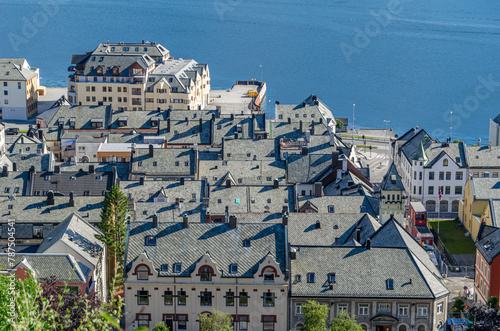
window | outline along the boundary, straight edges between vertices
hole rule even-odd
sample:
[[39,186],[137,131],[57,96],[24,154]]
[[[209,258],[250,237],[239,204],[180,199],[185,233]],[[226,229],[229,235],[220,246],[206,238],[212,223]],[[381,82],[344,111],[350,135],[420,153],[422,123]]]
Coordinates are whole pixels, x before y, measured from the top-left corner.
[[173,305],[173,292],[171,291],[164,291],[164,305]]
[[328,276],[328,282],[331,283],[335,283],[335,273],[329,273]]
[[18,89],[19,89],[23,88],[21,86],[21,82],[18,82]]
[[393,290],[394,288],[394,280],[392,279],[387,279],[386,282],[386,289],[389,290]]
[[439,180],[444,180],[444,172],[439,172]]
[[145,266],[139,266],[141,267],[137,268],[137,280],[148,280],[149,276],[149,271],[147,267]]
[[462,186],[455,186],[455,194],[462,194]]
[[443,166],[448,166],[448,159],[444,159],[443,162]]
[[419,180],[422,180],[423,173],[421,172],[419,172]]
[[308,273],[307,276],[307,282],[310,283],[314,283],[315,281],[315,274],[313,273]]
[[149,322],[150,318],[148,314],[139,314],[137,315],[138,327],[145,327],[149,328]]
[[183,315],[179,315],[177,316],[178,326],[178,330],[187,330],[187,316]]
[[249,247],[251,246],[251,242],[250,239],[246,239],[244,240],[243,241],[243,247]]
[[400,304],[398,308],[398,316],[408,316],[409,309],[409,305],[407,304]]
[[433,186],[429,186],[428,189],[428,194],[430,195],[434,194],[434,187]]
[[234,274],[238,273],[238,265],[236,264],[231,264],[229,270],[230,274]]
[[343,303],[339,303],[338,305],[337,303],[337,315],[346,314],[348,313],[348,304]]
[[200,295],[200,305],[203,306],[211,306],[212,304],[212,292],[201,292]]
[[417,316],[420,317],[426,317],[427,315],[428,305],[426,304],[418,304],[417,307]]
[[178,162],[180,161],[175,161],[175,166],[177,166],[178,167],[180,163]]
[[443,313],[443,304],[444,306],[443,302],[441,302],[437,304],[437,313],[439,314]]
[[168,272],[168,264],[162,264],[161,267],[160,271],[163,272]]
[[264,316],[262,317],[263,325],[263,330],[266,331],[274,331],[275,317],[273,316]]
[[148,291],[144,291],[140,290],[141,291],[137,291],[137,304],[140,305],[148,305],[149,303],[149,295]]
[[148,246],[155,246],[156,244],[156,237],[154,236],[147,236],[146,239],[145,245]]
[[429,172],[429,180],[434,180],[434,172]]
[[247,307],[248,305],[248,293],[246,292],[240,292],[239,295],[239,306],[243,307]]
[[206,266],[200,269],[200,281],[212,281],[212,270],[210,267]]
[[263,306],[266,307],[274,307],[275,304],[274,299],[275,299],[274,294],[273,292],[264,292],[263,295]]
[[382,303],[378,305],[378,310],[381,312],[388,312],[390,309],[390,305],[387,303]]
[[479,172],[474,172],[473,175],[474,178],[478,178],[479,176]]
[[264,275],[264,281],[266,281],[273,282],[274,280],[274,276],[275,276],[274,272],[265,272]]
[[328,213],[334,213],[335,211],[333,210],[335,210],[333,205],[329,205],[331,206],[328,206]]
[[239,321],[239,330],[242,331],[247,331],[248,329],[248,316],[240,316],[238,317]]
[[450,186],[446,186],[445,189],[445,194],[448,195],[449,195],[451,190],[450,191]]
[[173,266],[173,272],[176,273],[180,273],[181,271],[181,263],[174,263]]
[[234,306],[234,292],[226,292],[226,306]]
[[398,331],[407,331],[407,326],[403,325],[400,325]]
[[8,91],[6,89],[4,92],[4,95],[8,95]]
[[493,172],[492,175],[493,178],[498,178],[498,172]]
[[451,180],[451,172],[446,172],[446,180]]
[[361,316],[367,316],[369,313],[369,304],[365,304],[363,303],[358,305],[358,315]]
[[303,303],[296,303],[295,306],[295,315],[303,315],[302,309]]
[[186,300],[187,296],[186,295],[186,291],[178,291],[177,294],[177,304],[181,306],[185,306],[186,304]]
[[300,275],[296,275],[296,282],[301,282],[301,275],[299,274]]

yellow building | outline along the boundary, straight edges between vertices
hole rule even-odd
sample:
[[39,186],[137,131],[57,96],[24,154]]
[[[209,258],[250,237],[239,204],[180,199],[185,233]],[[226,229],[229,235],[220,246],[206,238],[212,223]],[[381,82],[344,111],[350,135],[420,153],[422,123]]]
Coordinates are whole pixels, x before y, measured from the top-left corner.
[[469,178],[465,186],[464,197],[464,203],[460,207],[459,214],[464,225],[473,238],[476,239],[482,222],[486,222],[486,225],[494,226],[498,226],[498,220],[500,220],[500,193],[498,188],[500,187],[500,178],[479,178],[469,177]]
[[210,87],[210,76],[207,64],[199,64],[193,60],[176,59],[170,58],[170,52],[158,43],[150,42],[142,43],[114,43],[100,44],[94,51],[79,55],[73,55],[72,62],[75,66],[69,68],[73,72],[68,79],[68,99],[72,105],[111,105],[113,109],[126,110],[136,110],[179,109],[187,110],[202,109],[208,104]]

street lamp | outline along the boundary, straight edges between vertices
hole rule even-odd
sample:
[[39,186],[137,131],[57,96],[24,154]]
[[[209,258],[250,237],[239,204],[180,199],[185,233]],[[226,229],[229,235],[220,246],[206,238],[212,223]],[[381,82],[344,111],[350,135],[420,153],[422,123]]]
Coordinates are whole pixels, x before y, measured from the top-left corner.
[[452,137],[452,116],[453,112],[451,110],[450,113],[450,142],[453,142]]
[[[386,126],[385,133],[385,140],[387,140],[387,126],[390,121],[391,120],[382,120],[384,121]],[[387,154],[390,147],[390,146],[389,142],[388,145],[385,155],[386,153],[386,161],[388,164],[387,159]]]
[[354,137],[355,129],[354,125],[355,121],[355,104],[353,104],[353,119],[352,134],[352,144],[354,147]]

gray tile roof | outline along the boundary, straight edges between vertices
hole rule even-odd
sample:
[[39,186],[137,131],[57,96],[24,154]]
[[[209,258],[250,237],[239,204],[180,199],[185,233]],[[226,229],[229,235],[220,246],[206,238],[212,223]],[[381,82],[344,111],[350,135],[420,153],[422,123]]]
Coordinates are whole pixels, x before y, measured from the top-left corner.
[[494,200],[490,200],[491,202],[490,206],[493,219],[493,225],[498,226],[500,226],[500,199],[496,199]]
[[332,167],[332,154],[309,154],[307,155],[293,154],[287,156],[287,167],[288,183],[311,183],[318,182]]
[[[161,274],[165,276],[176,276],[185,277],[191,275],[198,260],[208,253],[217,266],[223,277],[239,277],[252,278],[258,269],[260,263],[269,253],[280,264],[281,272],[285,273],[285,235],[281,224],[238,224],[236,228],[229,228],[228,224],[198,223],[190,223],[188,228],[183,228],[182,223],[160,223],[157,228],[152,228],[152,223],[132,222],[130,228],[126,258],[126,267],[130,268],[131,264],[141,253],[145,252],[147,256],[153,263],[155,269],[159,271],[162,264],[168,264],[168,271]],[[145,246],[145,236],[156,236],[156,246]],[[228,274],[229,266],[234,263],[238,264],[238,274]],[[181,274],[172,273],[172,267],[173,263],[181,263]],[[251,239],[251,247],[243,247],[244,239]]]
[[320,197],[304,196],[300,196],[298,199],[297,211],[308,201],[314,205],[318,209],[318,213],[329,213],[328,206],[334,206],[334,212],[338,214],[341,213],[349,213],[354,214],[362,212],[362,206],[366,206],[366,211],[363,212],[368,212],[374,217],[374,213],[369,202],[365,196],[324,196]]
[[87,163],[80,163],[72,164],[69,162],[56,162],[55,165],[60,167],[61,172],[67,172],[88,171],[90,165],[94,165],[95,172],[112,172],[115,167],[119,180],[127,180],[128,178],[129,163],[99,163],[95,162]]
[[491,227],[491,226],[484,225],[479,233],[477,242],[475,244],[476,247],[487,261],[490,264],[492,264],[494,259],[500,254],[500,228]]
[[432,140],[425,130],[421,129],[421,130],[403,144],[399,150],[401,154],[405,156],[407,160],[411,162],[412,158],[417,151],[418,147],[419,147],[420,143],[423,143],[425,149],[432,144]]
[[[334,247],[303,247],[297,248],[296,259],[291,260],[292,281],[291,290],[291,296],[307,297],[384,298],[424,298],[429,299],[449,293],[445,286],[440,283],[431,290],[429,283],[430,276],[422,273],[422,268],[404,248],[373,247],[369,251],[364,247]],[[387,290],[386,284],[386,279],[394,279],[394,290]],[[315,273],[315,283],[307,283],[307,273]],[[331,290],[328,280],[328,273],[335,273],[335,283],[331,284]],[[302,282],[296,282],[296,275],[302,275]]]
[[154,214],[156,214],[160,223],[171,222],[182,222],[183,217],[187,216],[189,221],[197,223],[205,222],[206,217],[205,212],[202,208],[202,204],[198,202],[185,201],[176,206],[175,201],[171,203],[169,198],[169,203],[151,203],[147,202],[143,203],[136,203],[134,207],[134,220],[139,221],[145,221],[152,222]]
[[[167,49],[160,44],[155,42],[145,42],[143,43],[100,43],[92,53],[93,55],[98,56],[102,53],[131,54],[148,54],[149,56],[160,57],[167,56],[171,53]],[[123,47],[128,47],[129,51],[123,51]],[[138,50],[135,49],[138,48]]]
[[222,158],[225,160],[242,160],[246,161],[251,160],[264,160],[266,159],[273,160],[277,159],[278,153],[277,144],[276,140],[263,139],[259,140],[241,139],[224,139],[223,145]]
[[43,192],[47,192],[51,190],[55,193],[63,194],[69,196],[70,192],[73,192],[75,196],[81,196],[85,195],[94,196],[103,196],[107,190],[111,188],[113,184],[113,172],[96,172],[91,174],[87,171],[74,171],[72,172],[62,172],[58,174],[51,172],[37,172],[33,178],[33,192],[40,192],[43,196]]
[[161,122],[161,136],[164,136],[169,145],[173,145],[180,144],[178,145],[199,144],[210,145],[212,140],[211,135],[211,124],[210,120],[202,122],[201,130],[200,131],[199,120],[188,120],[187,122],[184,120],[171,120],[170,131],[166,132],[166,122]]
[[0,196],[10,196],[14,193],[16,196],[23,195],[27,195],[27,184],[29,177],[29,172],[26,171],[22,172],[16,171],[18,172],[9,172],[7,177],[2,177],[0,171]]
[[475,199],[483,200],[492,199],[500,199],[500,178],[478,178],[470,177],[473,192]]
[[87,59],[83,74],[86,76],[97,76],[97,72],[96,67],[104,67],[103,76],[114,76],[112,71],[113,67],[119,67],[119,77],[133,77],[129,68],[137,62],[142,68],[146,69],[156,62],[149,56],[142,54],[98,54],[94,54]]
[[94,236],[104,234],[77,214],[73,213],[67,217],[64,221],[55,228],[50,235],[50,237],[46,237],[38,248],[37,253],[53,252],[52,248],[58,241],[62,241],[69,247],[95,266],[97,266],[99,261],[102,257],[105,246],[103,242]]
[[496,116],[493,120],[494,122],[500,125],[500,114]]
[[435,164],[445,153],[460,167],[467,167],[467,159],[466,152],[467,154],[466,144],[462,143],[449,143],[447,147],[441,143],[433,143],[426,148],[425,152],[428,158],[428,163],[424,165],[429,168]]
[[[86,283],[90,273],[90,269],[83,264],[77,261],[69,254],[17,254],[13,257],[9,258],[8,254],[0,253],[0,265],[2,266],[2,270],[5,270],[19,267],[20,262],[21,263],[28,265],[35,274],[35,277],[40,280],[47,279],[54,276],[58,278],[58,281],[72,283]],[[13,258],[15,267],[10,267],[9,265]]]
[[216,118],[214,124],[214,139],[213,141],[215,145],[222,145],[222,141],[224,138],[235,137],[235,133],[239,132],[238,133],[239,138],[246,139],[253,139],[253,123],[252,119],[250,115],[236,115],[232,121],[229,115],[221,115],[220,118]]
[[[203,181],[190,181],[186,180],[183,185],[176,181],[159,181],[145,180],[144,185],[140,185],[139,181],[120,181],[119,185],[123,193],[137,202],[153,202],[158,195],[164,193],[169,204],[175,203],[177,198],[181,199],[186,202],[191,201],[201,203],[203,199],[204,184]],[[194,193],[195,198],[192,197]]]
[[215,114],[217,117],[217,112],[214,110],[172,110],[168,113],[167,117],[169,117],[173,121],[180,121],[185,120],[186,117],[188,117],[188,120],[197,120],[201,117],[203,121],[212,119],[212,114]]
[[[288,216],[288,234],[290,245],[319,246],[331,246],[335,245],[335,239],[339,238],[338,245],[345,245],[350,239],[355,238],[355,229],[358,225],[363,229],[361,243],[363,244],[365,240],[373,234],[381,225],[376,220],[366,214],[356,213],[358,214],[327,214],[305,213],[290,213]],[[319,223],[319,229],[315,226]]]
[[[65,130],[71,129],[80,130],[105,130],[108,128],[109,124],[108,114],[110,110],[109,106],[75,106],[61,105],[57,110],[51,119],[45,118],[46,123],[49,128],[59,127],[59,118]],[[91,120],[97,120],[102,121],[102,127],[92,127]],[[74,119],[74,127],[70,126],[71,119]]]
[[16,162],[17,171],[28,171],[33,165],[36,171],[49,171],[51,168],[52,158],[53,158],[52,154],[42,154],[44,155],[36,154],[24,154],[12,153],[2,155],[0,162],[0,167],[3,167],[4,165],[8,165],[9,171],[12,171],[12,164]]
[[[128,110],[126,111],[114,110],[111,116],[110,125],[110,129],[146,129],[157,130],[158,128],[157,126],[153,126],[151,119],[155,120],[166,121],[167,117],[167,112],[163,111],[162,112],[154,111],[136,111]],[[119,119],[123,122],[119,126]],[[124,121],[122,119],[126,119],[126,126]]]
[[381,190],[385,190],[394,191],[399,190],[404,191],[404,187],[402,183],[401,178],[393,162],[391,165],[389,169],[385,175],[380,186],[381,186]]
[[229,172],[237,185],[271,185],[274,179],[278,179],[280,184],[281,185],[285,185],[285,169],[283,161],[268,160],[246,161],[226,161],[219,160],[215,161],[200,161],[199,170],[199,178],[205,178],[211,186],[220,185],[225,185],[224,179]]
[[0,81],[26,81],[36,76],[36,71],[27,68],[23,66],[25,59],[0,59]]
[[[297,139],[305,136],[305,130],[311,130],[312,126],[311,121],[303,122],[303,134],[300,133],[300,121],[297,119],[292,119],[291,124],[288,124],[288,122],[275,122],[271,121],[269,124],[270,126],[269,131],[271,139],[277,139],[284,138]],[[321,135],[328,131],[324,123],[320,124],[321,123],[315,121],[315,135]]]
[[492,146],[490,147],[486,146],[467,146],[468,162],[470,168],[487,168],[500,169],[500,146]]
[[[131,174],[144,174],[147,176],[195,176],[197,165],[196,154],[193,149],[166,148],[164,149],[154,149],[154,153],[153,157],[149,157],[149,149],[136,149],[133,158],[131,171]],[[156,166],[154,165],[156,161]]]

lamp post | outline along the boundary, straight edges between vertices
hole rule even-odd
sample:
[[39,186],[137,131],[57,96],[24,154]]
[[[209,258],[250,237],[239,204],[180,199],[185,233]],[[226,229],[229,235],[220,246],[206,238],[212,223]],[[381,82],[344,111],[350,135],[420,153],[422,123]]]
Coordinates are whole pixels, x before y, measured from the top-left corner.
[[452,135],[452,116],[453,112],[451,110],[450,113],[450,142],[453,142]]
[[[384,121],[386,126],[385,133],[385,140],[387,140],[387,130],[388,122],[389,124],[390,120],[382,120]],[[387,163],[388,163],[387,160],[387,156],[388,150],[390,147],[388,146],[390,146],[388,143],[387,149],[385,153],[386,154],[385,157]]]
[[354,147],[354,141],[355,125],[354,127],[355,119],[355,104],[353,104],[353,120],[352,135],[352,144]]

